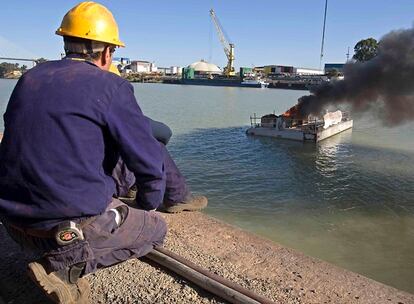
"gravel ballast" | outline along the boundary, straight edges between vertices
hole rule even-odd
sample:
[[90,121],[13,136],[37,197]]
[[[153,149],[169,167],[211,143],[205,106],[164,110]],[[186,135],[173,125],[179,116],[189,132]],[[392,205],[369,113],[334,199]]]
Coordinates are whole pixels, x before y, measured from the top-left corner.
[[[306,256],[298,252],[216,220],[198,212],[186,212],[179,214],[162,214],[169,226],[169,232],[164,247],[214,273],[222,276],[277,303],[386,303],[405,304],[414,303],[414,295],[396,289],[314,258]],[[171,272],[155,264],[146,258],[130,260],[87,276],[92,288],[91,303],[226,303],[225,301],[201,289]],[[0,261],[0,304],[3,297],[4,303],[50,303],[26,276],[26,267],[32,256],[21,251],[18,245],[11,240],[1,224],[0,229],[2,259]]]

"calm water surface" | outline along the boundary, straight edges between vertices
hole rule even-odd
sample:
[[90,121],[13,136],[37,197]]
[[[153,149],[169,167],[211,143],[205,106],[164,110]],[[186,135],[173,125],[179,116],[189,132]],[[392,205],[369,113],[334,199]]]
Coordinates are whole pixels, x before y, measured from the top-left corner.
[[[306,91],[298,91],[149,84],[134,84],[136,95],[144,112],[150,117],[167,123],[175,132],[169,148],[194,191],[209,196],[209,206],[206,212],[213,216],[276,241],[285,245],[396,287],[414,293],[414,124],[393,128],[384,128],[370,115],[354,115],[354,129],[343,133],[316,145],[265,138],[246,137],[245,131],[250,122],[248,117],[255,112],[260,115],[272,112],[280,113],[295,103]],[[16,82],[9,80],[0,80],[0,113],[4,112],[10,93]],[[0,131],[4,122],[0,121]]]

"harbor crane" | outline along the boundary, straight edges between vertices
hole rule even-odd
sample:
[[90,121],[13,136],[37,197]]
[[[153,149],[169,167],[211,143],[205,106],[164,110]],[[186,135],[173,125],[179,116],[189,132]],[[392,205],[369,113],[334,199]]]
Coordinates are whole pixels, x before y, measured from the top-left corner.
[[213,22],[216,28],[219,39],[223,47],[228,61],[227,60],[227,65],[224,69],[224,74],[228,77],[235,76],[234,61],[235,60],[234,53],[234,44],[230,42],[221,25],[213,9],[210,10],[210,15]]

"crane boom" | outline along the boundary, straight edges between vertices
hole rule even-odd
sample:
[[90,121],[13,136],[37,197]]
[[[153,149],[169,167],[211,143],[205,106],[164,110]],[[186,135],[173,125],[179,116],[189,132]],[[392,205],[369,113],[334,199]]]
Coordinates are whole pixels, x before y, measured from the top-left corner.
[[210,15],[213,22],[216,28],[217,33],[220,41],[222,45],[226,56],[228,61],[225,69],[224,72],[226,76],[233,76],[235,75],[234,64],[234,44],[228,42],[228,38],[227,40],[222,27],[213,9],[210,10]]

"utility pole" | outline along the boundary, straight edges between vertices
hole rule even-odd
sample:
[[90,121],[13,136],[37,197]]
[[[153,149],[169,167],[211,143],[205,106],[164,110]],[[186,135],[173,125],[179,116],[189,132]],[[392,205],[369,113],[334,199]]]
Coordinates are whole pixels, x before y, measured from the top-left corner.
[[323,26],[322,41],[321,45],[320,62],[319,69],[321,69],[323,56],[324,56],[324,42],[325,36],[326,20],[327,10],[328,0],[325,0],[325,4],[324,19]]
[[350,47],[348,47],[348,50],[346,55],[347,57],[347,63],[349,61],[349,57],[350,53],[349,54],[350,50]]
[[211,22],[208,23],[210,24],[209,31],[209,57],[208,62],[211,63],[212,61],[212,55],[213,51],[212,46],[213,48],[212,43],[212,26],[213,26]]

